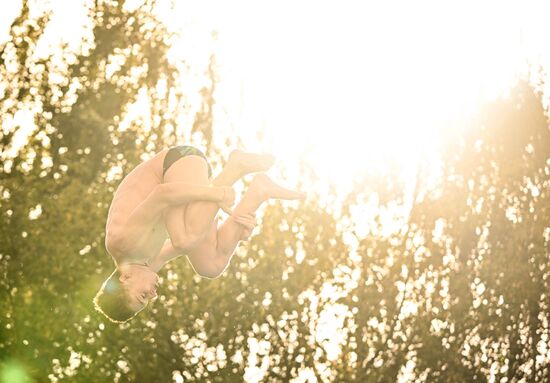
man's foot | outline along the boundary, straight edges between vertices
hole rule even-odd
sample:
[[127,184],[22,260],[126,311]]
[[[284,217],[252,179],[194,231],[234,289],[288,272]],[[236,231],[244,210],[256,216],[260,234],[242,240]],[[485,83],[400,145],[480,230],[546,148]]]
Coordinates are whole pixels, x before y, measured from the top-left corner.
[[235,170],[239,175],[243,176],[249,173],[265,171],[269,169],[275,162],[275,157],[268,154],[258,154],[245,152],[241,150],[234,150],[229,156],[226,166]]
[[306,193],[300,192],[285,188],[279,185],[274,182],[265,174],[257,174],[251,182],[249,190],[252,192],[257,193],[258,197],[262,200],[274,199],[293,200],[304,200],[306,197]]

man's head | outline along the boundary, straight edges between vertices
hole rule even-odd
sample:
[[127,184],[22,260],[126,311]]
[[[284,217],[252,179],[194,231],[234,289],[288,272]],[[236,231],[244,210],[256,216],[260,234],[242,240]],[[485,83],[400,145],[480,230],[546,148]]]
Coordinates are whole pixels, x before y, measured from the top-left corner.
[[103,284],[93,300],[96,309],[113,322],[123,323],[132,318],[147,305],[150,300],[156,298],[156,288],[158,285],[158,275],[148,267],[144,265],[134,264],[121,264],[116,269]]

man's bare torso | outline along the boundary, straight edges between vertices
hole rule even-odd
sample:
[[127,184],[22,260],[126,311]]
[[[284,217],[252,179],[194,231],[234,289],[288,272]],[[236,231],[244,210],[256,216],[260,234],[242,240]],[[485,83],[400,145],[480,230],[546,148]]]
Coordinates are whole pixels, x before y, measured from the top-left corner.
[[[108,236],[110,230],[116,231],[120,226],[125,224],[128,218],[139,204],[152,192],[155,187],[163,182],[163,163],[167,150],[166,149],[156,154],[153,158],[143,162],[133,169],[123,180],[118,187],[115,193],[109,210],[106,227],[106,232]],[[150,223],[150,229],[147,235],[142,236],[139,241],[127,245],[123,248],[111,249],[113,248],[106,248],[117,263],[122,260],[134,260],[138,261],[145,260],[159,252],[167,238],[167,234],[163,219],[160,217]]]

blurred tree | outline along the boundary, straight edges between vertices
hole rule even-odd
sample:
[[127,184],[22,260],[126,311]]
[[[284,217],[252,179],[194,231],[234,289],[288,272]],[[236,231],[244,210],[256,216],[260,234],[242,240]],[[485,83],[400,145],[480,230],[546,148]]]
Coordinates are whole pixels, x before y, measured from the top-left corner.
[[[113,265],[103,246],[104,223],[113,191],[121,178],[148,154],[198,133],[211,155],[216,156],[214,115],[216,75],[214,54],[210,59],[201,93],[203,102],[184,136],[179,133],[186,97],[181,86],[181,68],[167,57],[173,35],[161,22],[153,0],[131,5],[115,1],[93,1],[78,50],[66,44],[41,54],[51,14],[37,15],[26,0],[6,42],[0,48],[0,109],[2,113],[0,185],[0,273],[0,376],[26,376],[37,381],[178,381],[287,381],[307,374],[318,381],[394,382],[400,379],[449,382],[478,381],[547,381],[549,377],[549,218],[550,133],[540,98],[527,83],[517,87],[509,98],[487,105],[473,122],[448,140],[439,186],[427,188],[428,167],[419,171],[409,214],[401,221],[398,212],[410,202],[394,171],[360,181],[339,215],[316,202],[286,207],[274,203],[266,208],[260,232],[239,250],[223,277],[213,280],[199,278],[182,258],[163,270],[159,300],[129,324],[113,325],[93,311],[91,299]],[[353,222],[367,226],[367,235],[360,235]],[[388,221],[402,226],[388,235]],[[368,215],[353,213],[368,206]]]
[[455,382],[474,381],[522,381],[545,382],[550,378],[549,337],[550,299],[548,295],[550,266],[550,131],[540,95],[529,84],[521,82],[507,98],[486,104],[472,121],[446,140],[438,187],[428,189],[425,175],[430,166],[419,172],[418,186],[408,220],[398,232],[385,238],[375,234],[360,240],[359,251],[362,257],[360,288],[355,293],[361,303],[358,308],[356,338],[359,370],[350,374],[357,381],[392,382],[404,376],[425,381]]
[[[0,108],[2,115],[0,186],[2,231],[0,238],[0,260],[2,267],[1,332],[0,352],[3,359],[17,360],[24,365],[30,375],[43,378],[51,371],[52,380],[75,373],[70,369],[63,369],[73,351],[95,343],[99,318],[93,318],[91,299],[100,282],[113,265],[103,246],[103,231],[107,208],[117,180],[140,161],[141,155],[171,142],[160,134],[166,124],[174,123],[176,115],[168,100],[180,100],[183,96],[174,85],[179,75],[176,67],[166,59],[171,36],[155,14],[155,1],[145,1],[133,8],[116,1],[96,1],[90,6],[83,30],[64,32],[84,36],[76,50],[67,44],[44,51],[44,47],[51,43],[46,37],[51,11],[39,16],[31,8],[36,5],[24,0],[20,14],[11,26],[9,39],[1,46],[0,77],[1,81]],[[130,106],[141,97],[150,111],[150,121],[131,111]],[[110,355],[108,373],[113,375],[117,360]],[[86,355],[94,358],[106,351],[94,350]],[[80,358],[78,363],[89,364],[92,360]],[[97,370],[96,382],[106,369]],[[73,354],[72,367],[77,363]]]
[[[281,380],[297,375],[296,359],[312,367],[311,347],[316,348],[309,321],[302,315],[317,316],[317,312],[310,313],[303,291],[319,289],[336,265],[346,263],[347,251],[336,234],[336,219],[317,207],[283,210],[279,204],[271,207],[265,218],[262,233],[253,239],[248,253],[241,251],[224,277],[216,280],[199,279],[184,260],[171,264],[163,275],[163,290],[153,308],[128,324],[115,326],[93,311],[91,300],[104,278],[112,271],[113,265],[103,246],[103,231],[108,207],[118,180],[147,154],[182,139],[176,135],[176,122],[185,99],[178,82],[178,66],[167,59],[171,35],[157,18],[154,1],[146,1],[133,9],[117,1],[96,1],[89,10],[90,25],[77,52],[66,45],[50,50],[45,58],[37,54],[50,21],[50,13],[37,17],[29,2],[24,2],[21,13],[11,26],[10,37],[2,47],[2,97],[0,107],[3,114],[1,188],[1,215],[0,259],[2,267],[2,339],[0,343],[2,371],[17,368],[35,380],[109,381],[168,381],[178,372],[190,380],[240,381],[255,353],[249,343],[271,341],[271,351],[263,350],[260,355],[280,365],[268,372]],[[216,148],[211,148],[215,81],[215,61],[212,55],[206,73],[207,83],[201,90],[203,101],[188,134],[200,133],[210,154],[216,155]],[[19,122],[28,117],[28,127]]]

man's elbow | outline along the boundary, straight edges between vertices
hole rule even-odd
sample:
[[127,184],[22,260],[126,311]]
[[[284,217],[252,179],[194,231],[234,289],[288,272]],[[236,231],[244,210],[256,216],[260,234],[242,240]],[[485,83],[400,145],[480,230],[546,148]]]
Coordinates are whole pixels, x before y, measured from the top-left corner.
[[226,266],[227,265],[221,265],[209,264],[211,265],[195,268],[195,270],[199,276],[210,279],[215,279],[222,275],[225,270]]
[[223,272],[213,271],[202,271],[197,274],[201,277],[211,279],[215,279],[219,277]]
[[222,275],[225,269],[219,268],[208,268],[197,273],[202,277],[210,279],[215,279]]

